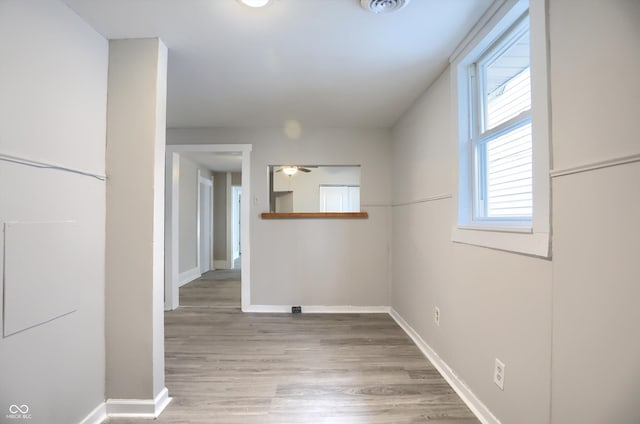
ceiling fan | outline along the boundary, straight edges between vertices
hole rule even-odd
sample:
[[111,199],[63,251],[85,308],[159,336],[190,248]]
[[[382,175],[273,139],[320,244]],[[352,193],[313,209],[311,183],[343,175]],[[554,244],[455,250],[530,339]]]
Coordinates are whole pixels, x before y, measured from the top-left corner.
[[297,173],[298,171],[307,173],[312,171],[310,169],[306,167],[294,165],[287,165],[281,167],[274,172],[278,173],[276,172],[282,172],[287,175],[291,176]]

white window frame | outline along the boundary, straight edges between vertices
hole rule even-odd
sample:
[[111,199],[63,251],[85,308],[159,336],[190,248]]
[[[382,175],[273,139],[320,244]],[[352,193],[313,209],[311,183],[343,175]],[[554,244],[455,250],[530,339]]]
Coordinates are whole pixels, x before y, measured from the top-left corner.
[[[450,58],[454,131],[456,147],[457,181],[454,193],[454,224],[452,234],[452,241],[541,257],[550,257],[550,163],[549,146],[550,134],[549,119],[547,26],[545,0],[496,0]],[[533,145],[533,213],[530,221],[492,220],[474,220],[474,183],[473,153],[469,141],[472,137],[470,117],[470,111],[474,106],[471,100],[468,73],[469,66],[480,59],[483,53],[514,25],[528,9],[530,23],[532,102],[531,114]]]

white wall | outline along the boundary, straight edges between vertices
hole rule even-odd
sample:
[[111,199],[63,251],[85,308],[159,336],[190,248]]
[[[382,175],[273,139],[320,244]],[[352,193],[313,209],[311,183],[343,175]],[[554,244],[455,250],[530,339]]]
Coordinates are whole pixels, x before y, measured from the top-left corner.
[[[198,242],[199,238],[198,231],[199,227],[198,222],[199,213],[198,208],[198,199],[200,187],[200,182],[198,176],[210,179],[212,175],[212,171],[196,163],[192,160],[184,156],[180,156],[179,167],[179,190],[178,201],[179,215],[178,235],[179,245],[179,270],[181,283],[185,284],[200,276],[200,271],[198,259]],[[168,175],[167,184],[171,184],[170,175]]]
[[[383,130],[307,129],[299,140],[288,140],[281,129],[169,129],[166,136],[169,144],[243,143],[254,145],[251,157],[251,177],[252,199],[242,199],[251,203],[251,305],[352,305],[367,306],[388,305],[389,275],[390,212],[391,188],[389,131]],[[258,214],[269,210],[267,165],[279,163],[362,164],[362,209],[370,214],[368,220],[262,220]]]
[[[637,161],[640,149],[635,122],[640,98],[640,2],[620,0],[614,2],[550,0],[552,143],[554,166],[552,214],[553,230],[553,261],[548,261],[451,242],[452,200],[455,144],[450,133],[450,75],[446,71],[407,113],[393,131],[394,173],[393,259],[392,305],[503,423],[640,423],[638,371],[640,367],[640,340],[635,335],[640,316],[637,300],[640,296],[638,253],[640,201],[640,165],[636,162],[574,174],[565,172],[570,168],[618,158]],[[494,357],[506,362],[505,391],[501,391],[491,382]],[[433,307],[441,308],[441,326],[433,325]]]
[[[11,404],[28,404],[32,424],[78,423],[105,400],[105,338],[104,327],[105,183],[97,179],[61,171],[38,169],[0,161],[0,224],[9,221],[48,221],[75,220],[79,228],[78,237],[72,244],[58,244],[56,254],[73,259],[78,277],[69,283],[76,296],[77,311],[70,314],[5,338],[0,338],[0,422],[4,420]],[[3,0],[0,4],[0,51],[0,153],[24,157],[104,175],[108,46],[107,42],[60,2],[40,0]],[[28,257],[24,257],[22,265],[47,273]],[[52,303],[60,299],[38,299]],[[0,236],[0,252],[5,247]],[[15,300],[7,298],[5,304]]]
[[[393,131],[394,196],[393,221],[393,265],[392,306],[422,337],[503,423],[538,424],[546,422],[549,414],[551,299],[551,263],[544,260],[451,242],[453,176],[456,145],[450,133],[450,78],[447,70],[407,113]],[[506,363],[505,391],[501,391],[493,384],[492,375],[495,357]],[[440,327],[435,326],[432,318],[435,305],[441,309]]]
[[640,423],[640,339],[637,335],[640,321],[640,261],[640,166],[638,162],[567,175],[562,170],[632,155],[640,159],[640,138],[638,131],[640,91],[640,2],[634,0],[589,1],[571,0],[552,0],[550,4],[551,74],[553,117],[553,148],[554,168],[559,175],[553,178],[553,218],[554,236],[552,418],[552,424],[576,423],[587,424],[611,423],[632,424]]

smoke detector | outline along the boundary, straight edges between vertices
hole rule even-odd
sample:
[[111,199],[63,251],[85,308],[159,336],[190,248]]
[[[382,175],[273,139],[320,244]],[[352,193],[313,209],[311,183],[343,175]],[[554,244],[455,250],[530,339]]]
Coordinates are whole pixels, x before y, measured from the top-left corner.
[[393,12],[401,9],[407,5],[410,0],[361,0],[361,6],[365,9],[376,14]]

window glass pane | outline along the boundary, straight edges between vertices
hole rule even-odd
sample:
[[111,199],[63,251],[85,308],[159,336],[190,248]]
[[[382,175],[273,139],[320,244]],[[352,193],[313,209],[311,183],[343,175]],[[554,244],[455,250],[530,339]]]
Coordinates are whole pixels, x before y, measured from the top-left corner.
[[531,101],[530,64],[529,31],[527,30],[503,51],[483,65],[484,95],[485,131],[490,129],[516,116],[521,112],[531,109]]
[[532,142],[531,123],[529,122],[524,125],[516,128],[509,132],[489,141],[485,144],[486,166],[486,218],[523,217],[531,217],[532,213]]

